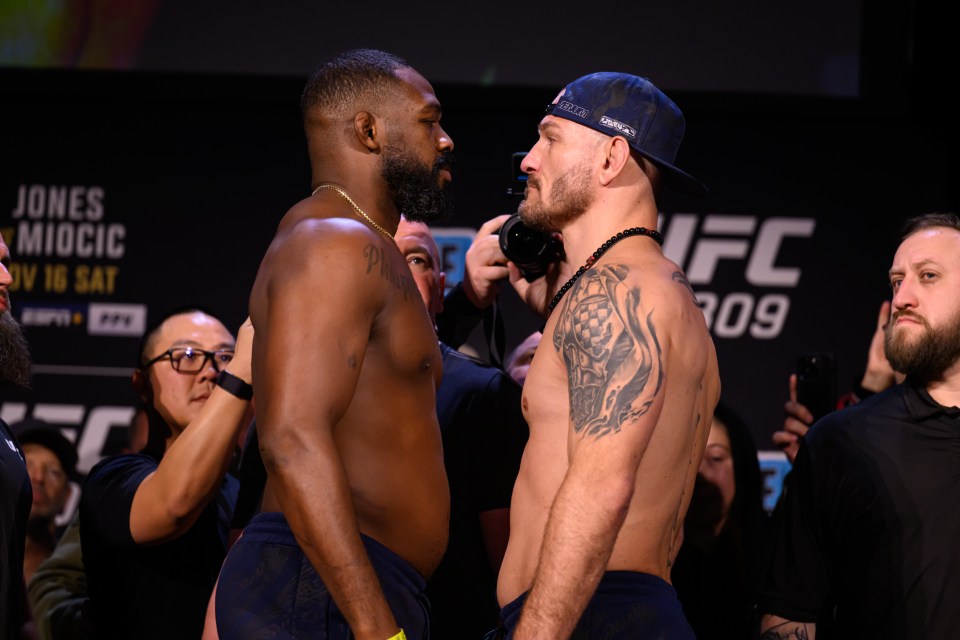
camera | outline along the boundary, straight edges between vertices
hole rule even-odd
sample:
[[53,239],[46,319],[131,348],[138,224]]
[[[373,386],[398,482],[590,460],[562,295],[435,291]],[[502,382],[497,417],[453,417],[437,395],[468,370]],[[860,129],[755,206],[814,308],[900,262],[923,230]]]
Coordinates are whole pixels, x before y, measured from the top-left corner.
[[508,218],[499,231],[499,245],[505,256],[517,265],[522,275],[527,281],[531,282],[544,275],[549,264],[561,260],[564,256],[562,243],[552,236],[526,226],[520,219],[519,214],[515,213]]
[[[544,275],[549,264],[562,259],[564,255],[562,243],[550,235],[528,227],[520,219],[519,214],[515,213],[502,226],[499,233],[499,246],[506,257],[517,265],[526,280],[531,282]],[[511,156],[511,186],[507,188],[507,196],[512,197],[523,197],[527,183],[527,176],[520,165],[528,152],[513,152]]]

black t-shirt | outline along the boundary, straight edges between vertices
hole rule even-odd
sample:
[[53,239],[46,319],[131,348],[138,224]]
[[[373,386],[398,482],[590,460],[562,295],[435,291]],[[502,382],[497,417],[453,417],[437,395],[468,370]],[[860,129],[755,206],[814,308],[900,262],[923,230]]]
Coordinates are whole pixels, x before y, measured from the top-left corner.
[[26,596],[23,585],[23,567],[26,527],[32,502],[32,489],[24,458],[16,439],[7,424],[0,419],[0,632],[6,638],[18,638],[27,611]]
[[960,511],[955,504],[960,493],[960,409],[940,407],[923,388],[908,381],[849,408],[830,414],[812,427],[803,440],[784,497],[770,568],[760,600],[760,611],[792,620],[830,622],[837,637],[927,638],[954,638],[960,628]]
[[451,518],[448,548],[440,565],[428,582],[427,590],[433,613],[432,637],[441,640],[452,638],[478,638],[496,626],[499,610],[496,599],[496,574],[488,558],[479,523],[479,514],[491,510],[509,508],[513,488],[528,435],[528,427],[522,415],[520,386],[501,370],[485,365],[441,344],[443,359],[443,375],[437,398],[438,417],[441,428],[445,464],[451,492]]
[[219,494],[204,510],[192,528],[177,539],[158,545],[136,545],[130,533],[129,520],[133,497],[141,482],[159,466],[159,458],[144,453],[115,456],[102,461],[92,469],[83,487],[80,507],[82,552],[96,629],[105,638],[199,638],[202,632],[207,604],[225,555],[229,520],[236,500],[237,480],[229,475],[225,478]]

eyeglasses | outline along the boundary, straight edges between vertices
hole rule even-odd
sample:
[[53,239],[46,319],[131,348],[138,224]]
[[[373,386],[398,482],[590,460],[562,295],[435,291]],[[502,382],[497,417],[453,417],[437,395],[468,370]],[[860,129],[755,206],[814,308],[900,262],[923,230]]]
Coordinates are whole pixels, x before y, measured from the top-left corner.
[[141,369],[145,369],[160,361],[168,358],[174,370],[179,373],[188,374],[198,373],[206,367],[208,362],[212,363],[218,373],[233,360],[234,354],[234,349],[224,349],[211,351],[190,347],[178,347],[169,349],[153,359],[142,365]]

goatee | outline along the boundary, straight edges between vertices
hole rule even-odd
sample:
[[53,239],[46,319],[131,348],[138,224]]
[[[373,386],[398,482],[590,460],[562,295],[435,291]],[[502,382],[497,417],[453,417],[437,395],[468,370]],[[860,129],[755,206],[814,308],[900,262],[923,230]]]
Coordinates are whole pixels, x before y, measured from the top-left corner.
[[447,152],[437,159],[432,167],[423,165],[403,147],[386,146],[383,153],[382,175],[398,209],[409,221],[427,223],[447,219],[452,208],[452,202],[449,192],[441,186],[439,173],[443,169],[451,170],[455,160],[451,152]]
[[30,389],[31,371],[31,362],[29,348],[20,326],[9,311],[0,312],[0,382],[9,382],[26,389]]
[[[960,310],[942,326],[931,327],[924,318],[911,312],[899,312],[894,314],[885,330],[884,351],[887,358],[894,370],[922,381],[935,380],[960,360]],[[921,324],[922,330],[911,342],[908,338],[906,329],[894,333],[896,320],[904,316],[914,318]]]
[[[556,179],[550,189],[550,205],[545,202],[547,195],[543,190],[543,184],[537,176],[531,175],[528,179],[527,196],[521,203],[518,209],[521,220],[528,226],[546,232],[559,231],[586,211],[593,201],[593,195],[589,190],[592,174],[589,161],[585,160],[582,164]],[[537,195],[537,199],[531,199],[531,188]]]

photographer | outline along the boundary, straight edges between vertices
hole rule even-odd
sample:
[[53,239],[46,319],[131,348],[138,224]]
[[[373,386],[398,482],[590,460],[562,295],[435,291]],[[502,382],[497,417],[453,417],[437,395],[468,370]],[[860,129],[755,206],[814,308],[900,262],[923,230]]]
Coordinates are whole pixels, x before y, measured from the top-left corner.
[[486,221],[479,229],[465,256],[464,279],[446,294],[442,312],[437,315],[436,321],[439,338],[455,349],[464,344],[472,331],[482,319],[486,310],[495,302],[501,286],[509,275],[506,258],[500,248],[498,236],[499,230],[511,215],[503,214]]
[[[563,248],[558,236],[545,234],[530,228],[521,222],[517,214],[503,214],[490,219],[481,226],[465,256],[465,271],[463,281],[457,284],[445,297],[443,312],[437,316],[437,326],[440,339],[457,349],[465,343],[476,326],[483,320],[491,345],[502,350],[504,339],[503,327],[496,308],[491,308],[498,297],[501,285],[509,274],[508,261],[513,262],[528,281],[534,281],[546,272],[548,265],[560,261],[563,256]],[[494,364],[501,365],[503,353],[490,354]]]

